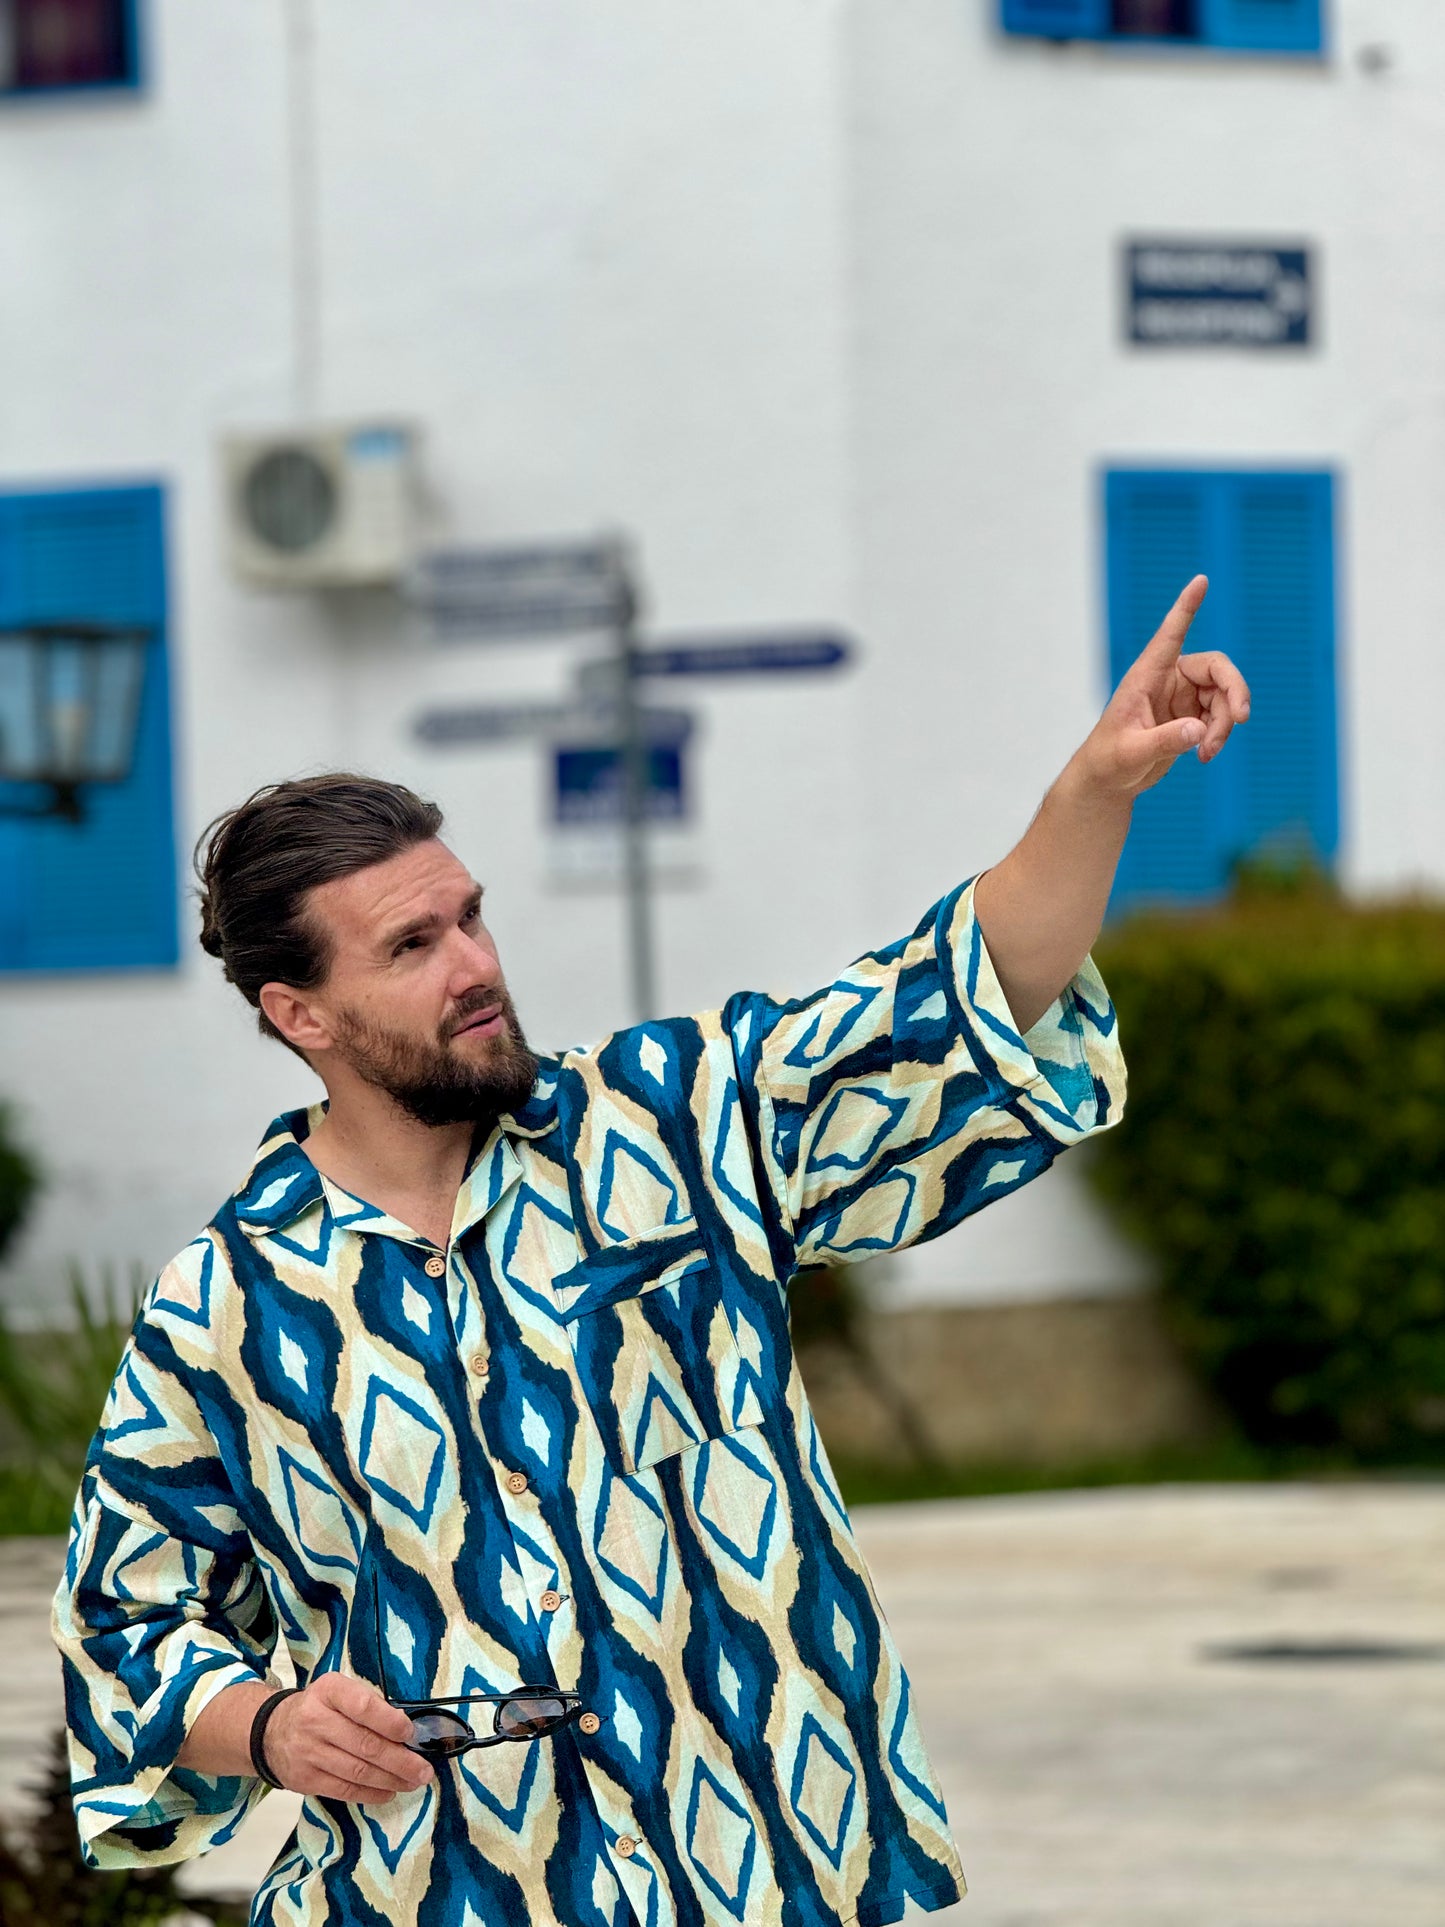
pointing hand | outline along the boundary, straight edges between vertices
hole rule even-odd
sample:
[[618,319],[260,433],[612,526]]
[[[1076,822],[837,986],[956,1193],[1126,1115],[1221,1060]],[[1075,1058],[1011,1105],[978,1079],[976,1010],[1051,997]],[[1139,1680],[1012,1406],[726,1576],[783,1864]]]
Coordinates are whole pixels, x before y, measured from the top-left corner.
[[1159,783],[1177,758],[1196,748],[1200,763],[1207,763],[1217,756],[1235,725],[1247,721],[1250,713],[1250,691],[1237,667],[1220,652],[1183,655],[1184,641],[1209,588],[1206,577],[1197,575],[1185,588],[1162,625],[1124,677],[1081,752],[1097,785],[1106,790],[1132,797]]

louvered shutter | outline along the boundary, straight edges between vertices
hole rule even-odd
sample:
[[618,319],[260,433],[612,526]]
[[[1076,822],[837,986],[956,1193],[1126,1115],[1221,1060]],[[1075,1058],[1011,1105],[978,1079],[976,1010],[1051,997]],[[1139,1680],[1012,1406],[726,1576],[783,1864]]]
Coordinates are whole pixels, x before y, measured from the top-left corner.
[[1192,756],[1180,759],[1161,784],[1138,799],[1111,909],[1152,901],[1197,902],[1223,892],[1239,859],[1273,849],[1292,856],[1306,846],[1328,863],[1338,845],[1338,765],[1335,691],[1332,479],[1327,473],[1117,471],[1106,478],[1107,563],[1111,685],[1127,670],[1186,581],[1200,570],[1211,576],[1210,594],[1191,632],[1190,651],[1220,648],[1238,663],[1254,692],[1251,720],[1221,758],[1204,767]]
[[1332,478],[1324,473],[1242,475],[1218,478],[1227,490],[1230,651],[1249,680],[1254,698],[1251,723],[1237,740],[1242,788],[1242,846],[1246,852],[1309,850],[1328,862],[1338,846],[1338,816]]
[[166,639],[162,493],[154,486],[0,495],[0,623],[71,619],[144,623],[158,632],[148,651],[134,765],[125,782],[91,786],[84,791],[85,821],[79,826],[56,820],[29,822],[0,817],[0,971],[84,970],[172,965],[177,959],[177,883],[172,813],[171,751]]
[[[1114,688],[1145,645],[1186,582],[1202,570],[1208,572],[1217,544],[1215,502],[1208,477],[1181,473],[1120,471],[1106,477],[1107,558],[1110,684]],[[1235,814],[1210,780],[1226,767],[1222,763],[1206,768],[1192,758],[1178,761],[1164,782],[1138,798],[1111,905],[1116,910],[1144,900],[1189,901],[1207,897],[1220,889],[1225,865],[1224,852]],[[1194,647],[1221,646],[1218,603],[1212,595],[1194,626]]]
[[1005,33],[1052,38],[1099,38],[1107,35],[1109,22],[1109,0],[1002,0],[1001,24]]
[[1219,46],[1249,50],[1320,54],[1323,48],[1322,0],[1201,0],[1201,37],[1205,42]]

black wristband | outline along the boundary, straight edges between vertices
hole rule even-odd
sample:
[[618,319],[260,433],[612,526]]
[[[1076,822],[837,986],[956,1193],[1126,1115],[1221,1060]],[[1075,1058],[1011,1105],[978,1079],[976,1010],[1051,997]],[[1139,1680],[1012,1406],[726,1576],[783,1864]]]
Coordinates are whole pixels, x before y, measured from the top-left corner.
[[278,1691],[260,1705],[253,1718],[249,1738],[250,1759],[257,1777],[274,1789],[281,1789],[282,1783],[273,1776],[267,1764],[264,1749],[264,1733],[271,1717],[285,1699],[301,1691],[298,1686]]

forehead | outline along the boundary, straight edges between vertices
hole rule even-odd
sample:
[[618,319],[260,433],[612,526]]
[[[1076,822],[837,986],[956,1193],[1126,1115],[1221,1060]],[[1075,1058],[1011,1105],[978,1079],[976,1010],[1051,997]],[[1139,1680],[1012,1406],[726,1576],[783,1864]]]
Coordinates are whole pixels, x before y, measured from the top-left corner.
[[462,905],[478,888],[466,867],[441,841],[431,840],[413,846],[391,858],[314,888],[308,905],[340,939],[374,940],[380,932],[433,912],[446,914]]

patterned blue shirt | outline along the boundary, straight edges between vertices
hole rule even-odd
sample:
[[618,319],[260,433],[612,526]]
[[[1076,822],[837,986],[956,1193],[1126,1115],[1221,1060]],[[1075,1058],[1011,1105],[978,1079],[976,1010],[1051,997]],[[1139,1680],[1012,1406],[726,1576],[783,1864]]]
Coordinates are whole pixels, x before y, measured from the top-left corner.
[[177,1767],[184,1732],[216,1692],[265,1675],[279,1639],[303,1681],[334,1668],[380,1684],[377,1620],[392,1692],[411,1699],[550,1683],[579,1694],[596,1719],[536,1742],[476,1751],[380,1807],[307,1798],[298,1831],[255,1899],[255,1922],[444,1923],[449,1927],[884,1923],[958,1898],[963,1876],[901,1666],[814,1425],[790,1343],[785,1285],[798,1267],[883,1253],[937,1233],[1047,1168],[1058,1151],[1117,1117],[1124,1089],[1113,1012],[1091,964],[1025,1040],[1003,1000],[964,886],[932,910],[909,939],[861,959],[818,995],[786,1004],[748,993],[701,1017],[644,1024],[546,1062],[530,1101],[478,1146],[463,1182],[446,1251],[322,1177],[303,1149],[320,1111],[279,1118],[244,1185],[150,1290],[90,1454],[54,1620],[65,1666],[77,1822],[96,1867],[174,1862],[229,1838],[264,1788]]

